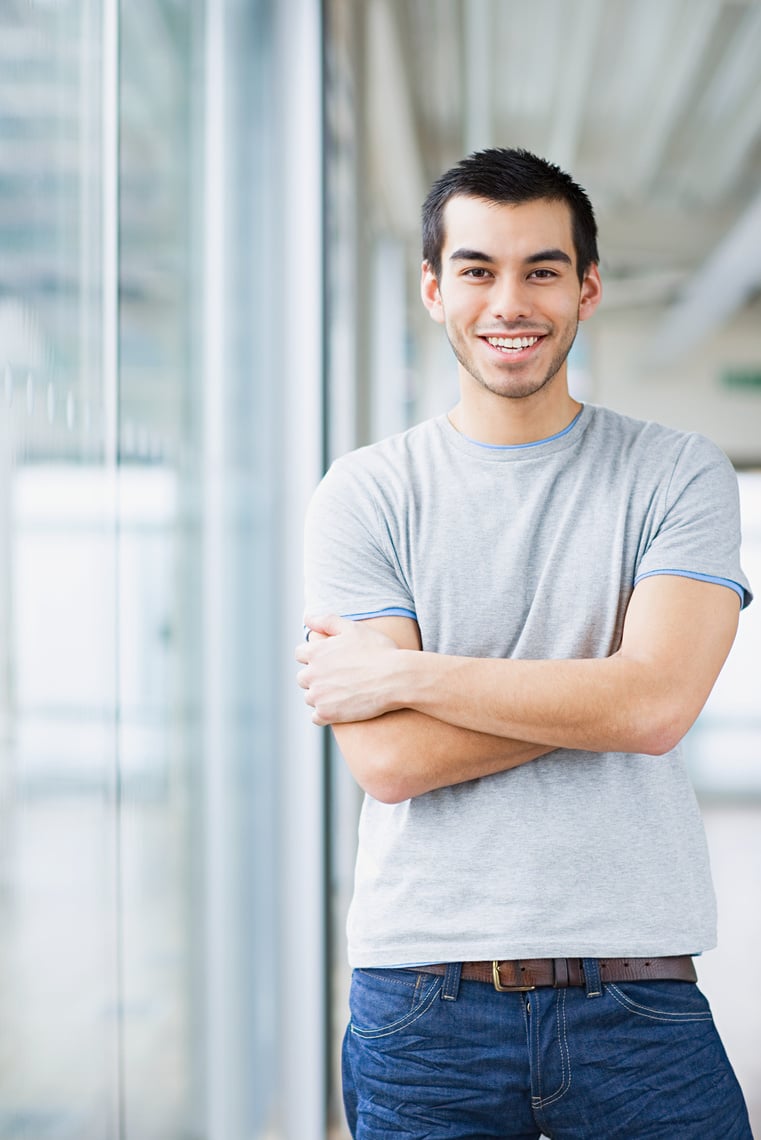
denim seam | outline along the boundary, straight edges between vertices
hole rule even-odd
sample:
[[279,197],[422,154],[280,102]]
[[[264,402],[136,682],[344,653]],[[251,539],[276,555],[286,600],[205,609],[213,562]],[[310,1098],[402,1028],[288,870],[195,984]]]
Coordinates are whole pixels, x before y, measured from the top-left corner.
[[404,1017],[378,1029],[364,1029],[351,1022],[352,1033],[365,1040],[371,1040],[395,1034],[413,1024],[425,1013],[430,1009],[434,1001],[438,998],[442,983],[440,979],[437,979],[428,995]]
[[608,982],[607,988],[612,994],[617,1003],[636,1015],[652,1020],[659,1020],[665,1022],[681,1022],[686,1023],[712,1020],[712,1013],[708,1012],[694,1012],[670,1013],[665,1010],[659,1010],[637,1003],[630,999],[613,983]]
[[409,980],[391,976],[392,969],[374,968],[366,968],[358,967],[357,972],[363,975],[374,978],[386,984],[398,985],[407,989],[417,990],[419,986],[419,980],[420,974],[411,972]]
[[532,1035],[534,1052],[536,1058],[537,1084],[538,1091],[537,1095],[532,1098],[535,1107],[539,1107],[541,1103],[542,1073],[542,1053],[539,1034],[539,999],[538,995],[534,995],[534,1000],[530,1002],[531,1008],[533,1015]]
[[566,990],[560,990],[556,999],[556,1013],[558,1048],[560,1053],[561,1063],[560,1085],[556,1091],[546,1097],[539,1095],[535,1107],[544,1108],[554,1104],[565,1096],[570,1089],[572,1081],[570,1053],[567,1035],[566,1002]]

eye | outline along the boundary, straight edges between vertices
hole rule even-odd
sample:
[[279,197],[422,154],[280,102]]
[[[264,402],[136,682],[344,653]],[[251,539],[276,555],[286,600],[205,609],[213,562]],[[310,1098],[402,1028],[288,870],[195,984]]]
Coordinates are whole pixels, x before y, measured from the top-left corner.
[[477,280],[483,280],[491,276],[490,272],[486,269],[482,267],[474,266],[475,267],[470,267],[464,270],[463,276],[466,277]]
[[554,270],[545,268],[540,268],[533,271],[529,276],[535,278],[542,280],[549,280],[559,276]]

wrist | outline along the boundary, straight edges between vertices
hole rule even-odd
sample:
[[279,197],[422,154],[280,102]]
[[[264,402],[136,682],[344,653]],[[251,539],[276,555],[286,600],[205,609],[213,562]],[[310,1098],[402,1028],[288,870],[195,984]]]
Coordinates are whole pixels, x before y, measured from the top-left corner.
[[393,709],[408,708],[422,711],[421,706],[424,702],[426,667],[427,660],[433,655],[417,650],[402,649],[397,652],[395,666],[392,676],[392,697],[395,702]]

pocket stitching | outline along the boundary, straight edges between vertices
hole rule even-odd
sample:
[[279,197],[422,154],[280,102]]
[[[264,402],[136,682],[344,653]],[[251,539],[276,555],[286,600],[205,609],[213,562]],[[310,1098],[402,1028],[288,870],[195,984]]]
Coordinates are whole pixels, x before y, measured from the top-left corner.
[[669,1022],[680,1021],[684,1022],[707,1021],[712,1020],[712,1015],[710,1011],[698,1012],[691,1012],[685,1011],[680,1013],[654,1009],[637,1002],[630,998],[613,983],[608,982],[605,987],[617,1002],[636,1016],[644,1017],[648,1019]]
[[[396,1021],[376,1029],[360,1028],[351,1020],[351,1030],[353,1034],[365,1039],[373,1039],[391,1035],[403,1029],[412,1024],[428,1011],[433,1003],[438,997],[444,981],[437,978],[432,985],[430,994],[404,1016]],[[405,985],[406,983],[398,982],[394,979],[384,979],[399,984]]]
[[378,981],[388,984],[400,986],[406,989],[416,990],[418,987],[417,979],[419,975],[410,970],[410,980],[388,975],[390,975],[395,972],[393,968],[385,969],[381,968],[361,967],[356,967],[356,973],[363,976],[373,978]]

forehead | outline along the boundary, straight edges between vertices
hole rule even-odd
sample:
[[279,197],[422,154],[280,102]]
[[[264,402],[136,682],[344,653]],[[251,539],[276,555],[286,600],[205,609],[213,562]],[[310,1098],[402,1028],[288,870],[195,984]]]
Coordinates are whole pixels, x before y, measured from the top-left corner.
[[540,199],[517,204],[499,203],[480,198],[457,195],[446,204],[444,215],[444,241],[441,260],[445,264],[453,252],[459,249],[478,250],[496,259],[522,259],[544,249],[563,249],[576,264],[570,207],[565,202]]

